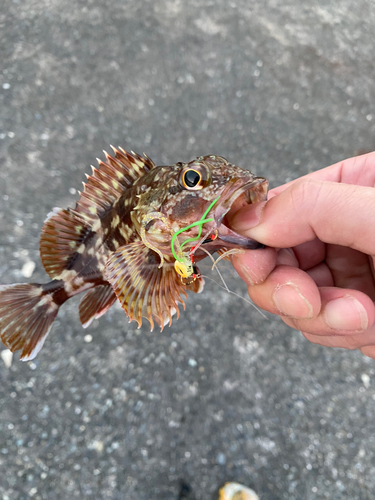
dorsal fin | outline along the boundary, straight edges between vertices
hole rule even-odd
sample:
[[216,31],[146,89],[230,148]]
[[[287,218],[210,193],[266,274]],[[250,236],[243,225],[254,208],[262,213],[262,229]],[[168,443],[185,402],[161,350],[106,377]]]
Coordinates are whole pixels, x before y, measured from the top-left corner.
[[48,215],[43,227],[40,242],[40,253],[43,266],[49,276],[54,279],[58,279],[61,274],[69,265],[73,257],[83,244],[86,236],[91,230],[91,226],[75,212],[55,207]]
[[129,153],[121,148],[117,149],[111,146],[114,152],[114,157],[105,152],[106,161],[104,162],[98,159],[99,169],[92,167],[92,176],[87,176],[88,180],[84,185],[83,191],[75,207],[75,212],[79,213],[88,221],[92,222],[112,205],[123,193],[128,188],[139,178],[148,172],[156,166],[152,160],[144,154],[144,158],[133,152]]

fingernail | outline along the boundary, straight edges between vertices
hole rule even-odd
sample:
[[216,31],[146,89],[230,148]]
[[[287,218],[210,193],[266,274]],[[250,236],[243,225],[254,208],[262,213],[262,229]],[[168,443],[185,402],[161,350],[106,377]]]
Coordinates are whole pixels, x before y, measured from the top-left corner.
[[260,220],[262,212],[267,202],[260,202],[255,204],[250,205],[245,209],[241,209],[238,213],[234,215],[230,222],[233,229],[240,232],[245,231],[253,227],[257,226]]
[[282,315],[294,318],[303,318],[308,319],[313,317],[313,309],[310,303],[300,291],[296,285],[292,284],[284,284],[275,289],[273,296],[273,300],[274,304],[280,313]]
[[352,297],[343,297],[332,301],[327,304],[324,309],[324,315],[326,322],[332,329],[348,331],[360,331],[368,329],[368,318],[366,310],[360,302]]

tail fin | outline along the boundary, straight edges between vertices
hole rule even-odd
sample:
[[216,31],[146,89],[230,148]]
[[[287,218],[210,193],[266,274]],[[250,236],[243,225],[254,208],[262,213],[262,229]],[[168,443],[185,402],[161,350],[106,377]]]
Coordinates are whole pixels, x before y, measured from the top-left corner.
[[34,359],[42,347],[60,306],[53,300],[53,295],[45,290],[43,285],[33,284],[16,284],[14,285],[4,285],[0,286],[0,337],[5,346],[13,352],[22,348],[21,360],[26,361]]

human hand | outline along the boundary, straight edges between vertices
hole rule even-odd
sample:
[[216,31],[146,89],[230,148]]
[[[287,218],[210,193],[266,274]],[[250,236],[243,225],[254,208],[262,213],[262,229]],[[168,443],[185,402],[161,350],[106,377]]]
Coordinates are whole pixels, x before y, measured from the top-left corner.
[[309,341],[326,346],[359,349],[366,355],[375,359],[375,290],[374,267],[375,243],[375,152],[349,159],[313,173],[270,191],[268,201],[244,207],[230,217],[230,222],[233,229],[270,247],[263,250],[251,250],[231,257],[234,267],[248,286],[249,296],[259,307],[280,316],[286,324],[301,331]]

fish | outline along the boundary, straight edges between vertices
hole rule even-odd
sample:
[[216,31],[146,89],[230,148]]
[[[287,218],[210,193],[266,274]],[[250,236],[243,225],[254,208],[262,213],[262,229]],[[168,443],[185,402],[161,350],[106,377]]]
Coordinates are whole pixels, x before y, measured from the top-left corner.
[[79,305],[79,315],[82,326],[86,329],[93,320],[102,316],[118,301],[131,321],[135,320],[140,328],[143,319],[148,319],[152,331],[156,322],[162,330],[166,324],[172,325],[172,316],[179,316],[179,305],[185,308],[186,290],[200,294],[205,283],[196,264],[209,254],[231,252],[241,249],[254,249],[264,247],[252,239],[239,235],[228,227],[226,214],[247,204],[265,200],[267,196],[268,182],[265,178],[254,176],[250,171],[231,164],[221,156],[201,156],[187,163],[179,162],[173,165],[158,166],[147,156],[112,147],[112,155],[105,152],[105,161],[98,159],[98,168],[93,167],[74,208],[55,208],[48,214],[41,232],[39,249],[42,264],[51,281],[44,284],[34,283],[0,285],[0,338],[4,345],[13,352],[21,349],[20,360],[33,360],[42,347],[61,306],[72,296],[85,292]]

